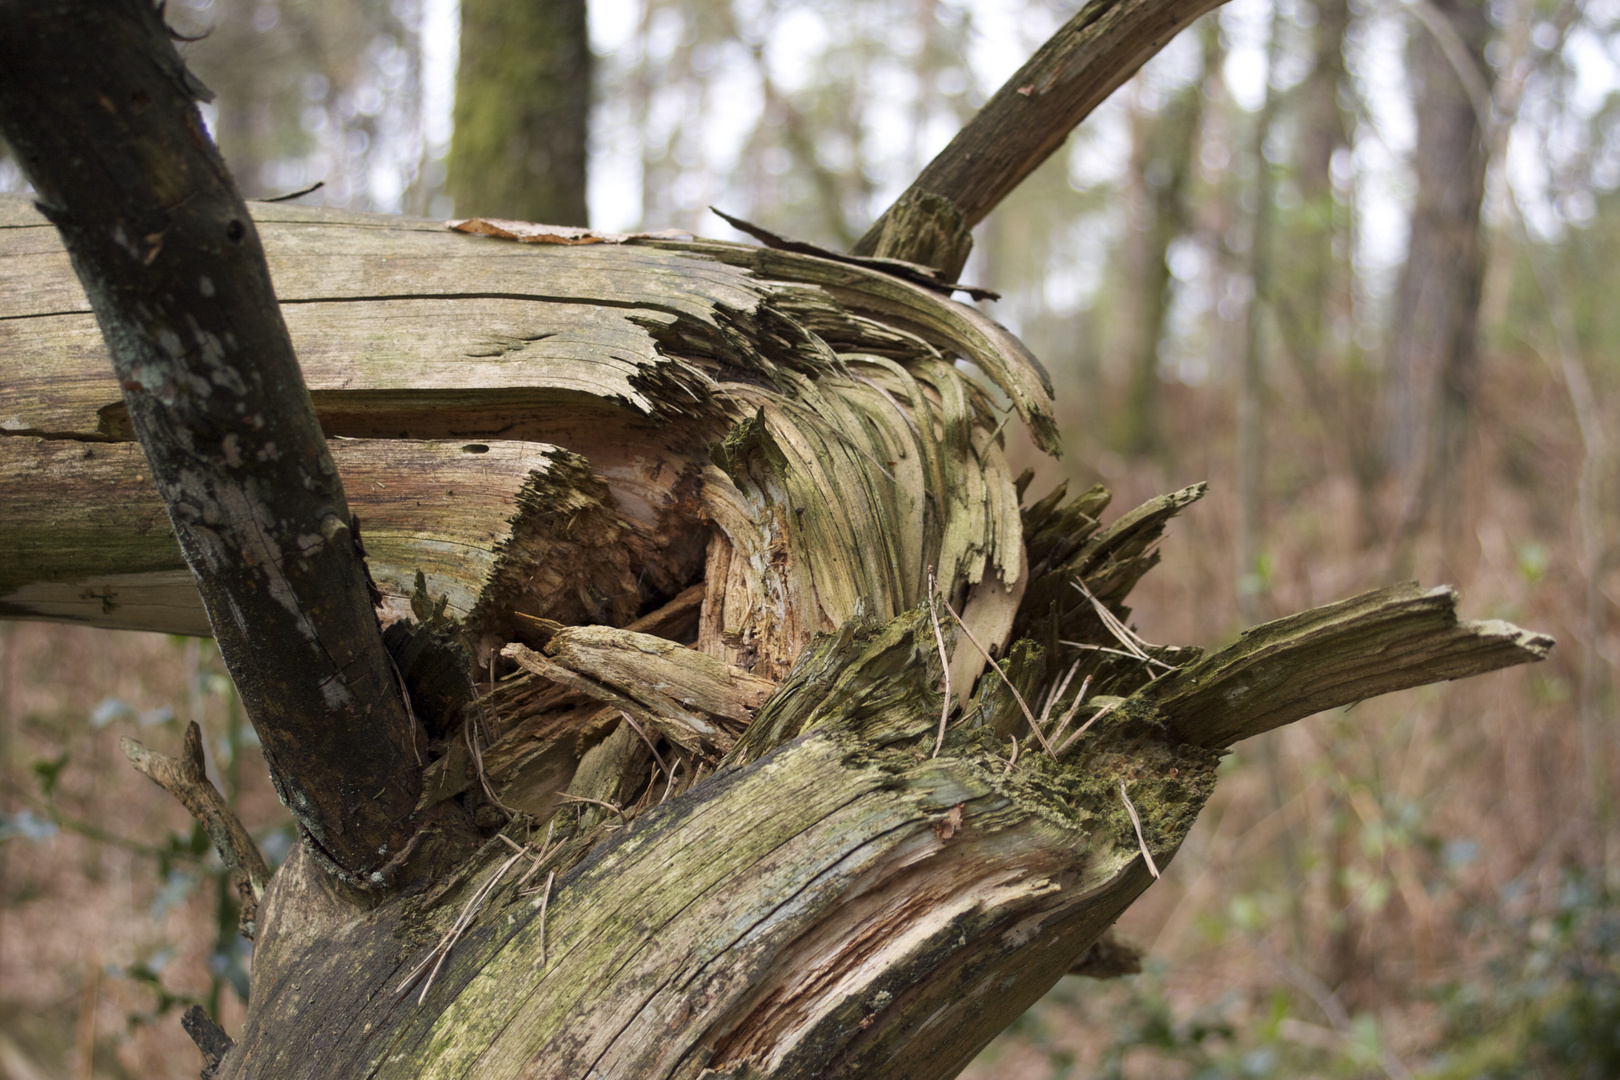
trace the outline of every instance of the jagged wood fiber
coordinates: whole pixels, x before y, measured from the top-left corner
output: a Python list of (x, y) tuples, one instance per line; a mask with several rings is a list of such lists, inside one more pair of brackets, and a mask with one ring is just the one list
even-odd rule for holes
[[(251, 1014), (219, 1077), (947, 1077), (1065, 973), (1152, 880), (1118, 787), (1125, 782), (1157, 865), (1169, 862), (1213, 787), (1218, 752), (1237, 738), (1370, 693), (1539, 658), (1550, 642), (1502, 624), (1457, 623), (1450, 593), (1398, 587), (1260, 628), (1213, 654), (1159, 646), (1133, 657), (1105, 625), (1156, 558), (1168, 521), (1203, 494), (1202, 485), (1161, 497), (1104, 524), (1105, 490), (1025, 501), (999, 446), (1005, 399), (1047, 448), (1055, 448), (1045, 377), (1016, 340), (973, 309), (871, 269), (805, 255), (690, 239), (551, 248), (451, 233), (437, 224), (275, 206), (256, 211), (284, 311), (365, 540), (386, 613), (412, 641), (456, 641), (469, 684), (440, 696), (421, 805), (456, 798), (530, 854), (495, 839), (453, 875), (381, 898), (352, 895), (299, 852), (273, 878), (260, 911)], [(129, 626), (184, 627), (177, 562), (63, 255), (23, 203), (0, 199), (0, 456), (10, 513), (0, 547), (0, 613)], [(937, 638), (927, 605), (929, 568), (973, 635), (1001, 658), (997, 673), (947, 615)], [(475, 911), (431, 986), (412, 978), (465, 909)], [(936, 755), (945, 667), (956, 699)], [(1043, 751), (1013, 688), (1033, 710), (1055, 753)], [(955, 360), (970, 360), (992, 383), (971, 380)]]

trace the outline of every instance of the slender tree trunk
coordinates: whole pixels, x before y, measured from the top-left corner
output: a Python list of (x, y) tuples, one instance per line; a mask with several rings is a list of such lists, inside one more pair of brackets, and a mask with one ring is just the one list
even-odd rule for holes
[[(1476, 334), (1484, 269), (1484, 242), (1480, 216), (1485, 184), (1486, 150), (1476, 98), (1464, 81), (1466, 69), (1485, 73), (1484, 50), (1491, 31), (1485, 5), (1469, 0), (1434, 0), (1428, 9), (1438, 28), (1413, 23), (1408, 68), (1417, 87), (1416, 198), (1411, 214), (1409, 249), (1397, 288), (1385, 367), (1381, 424), (1382, 461), (1404, 489), (1398, 533), (1409, 537), (1433, 505), (1449, 521), (1458, 495), (1460, 465), (1479, 379)], [(1453, 34), (1464, 55), (1452, 58), (1436, 31)]]
[(1266, 305), (1270, 284), (1275, 187), (1274, 172), (1265, 152), (1277, 111), (1277, 93), (1271, 82), (1281, 52), (1280, 31), (1282, 16), (1273, 3), (1266, 53), (1266, 90), (1249, 149), (1255, 170), (1255, 210), (1250, 231), (1249, 270), (1251, 293), (1245, 316), (1242, 357), (1236, 414), (1238, 452), (1237, 471), (1237, 495), (1239, 504), (1237, 597), (1239, 610), (1245, 622), (1258, 621), (1264, 589), (1262, 557), (1264, 458), (1265, 349), (1263, 339)]
[[(1168, 261), (1169, 246), (1188, 229), (1187, 191), (1202, 113), (1202, 75), (1177, 93), (1157, 115), (1137, 104), (1132, 111), (1132, 151), (1127, 170), (1127, 230), (1121, 248), (1123, 283), (1120, 310), (1119, 354), (1128, 364), (1129, 378), (1124, 408), (1118, 413), (1118, 447), (1128, 454), (1145, 455), (1162, 453), (1165, 447), (1159, 410), (1160, 350), (1170, 305), (1171, 272)], [(1203, 59), (1207, 66), (1218, 47), (1218, 25), (1211, 19), (1202, 24)]]
[(460, 58), (446, 189), (462, 216), (481, 215), (572, 226), (588, 225), (587, 196), (588, 125), (592, 66), (585, 0), (461, 0)]

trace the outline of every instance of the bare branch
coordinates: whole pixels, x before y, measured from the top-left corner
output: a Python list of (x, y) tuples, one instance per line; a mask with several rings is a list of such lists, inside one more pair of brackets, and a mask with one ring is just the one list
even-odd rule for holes
[(1498, 620), (1458, 621), (1455, 612), (1456, 593), (1448, 586), (1428, 589), (1406, 582), (1251, 628), (1229, 647), (1161, 677), (1138, 695), (1158, 707), (1174, 737), (1193, 745), (1220, 748), (1321, 711), (1408, 687), (1464, 677), (1545, 658), (1554, 640)]
[(135, 768), (182, 803), (195, 820), (205, 829), (229, 873), (241, 899), (240, 925), (245, 937), (254, 937), (257, 907), (270, 877), (270, 872), (254, 841), (226, 800), (206, 776), (201, 728), (194, 720), (187, 728), (182, 756), (175, 759), (152, 750), (135, 740), (125, 737), (120, 743), (122, 751)]
[(1070, 131), (1177, 33), (1224, 0), (1091, 0), (1020, 68), (856, 244), (853, 254), (900, 259), (936, 267), (951, 281), (958, 276), (971, 248), (970, 230), (1065, 141)]

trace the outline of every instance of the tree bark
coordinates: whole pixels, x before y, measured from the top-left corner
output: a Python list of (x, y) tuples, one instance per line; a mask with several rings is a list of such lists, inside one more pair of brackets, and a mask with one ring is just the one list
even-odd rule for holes
[[(1022, 344), (981, 314), (924, 285), (846, 259), (712, 242), (415, 222), (272, 207), (260, 213), (287, 310), (310, 312), (298, 338), (321, 396), (311, 405), (294, 367), (280, 402), (254, 403), (245, 416), (300, 410), (305, 460), (318, 461), (323, 426), (369, 499), (392, 553), (389, 672), (405, 684), (430, 741), (408, 820), (474, 821), (488, 839), (479, 851), (410, 886), (363, 894), (312, 845), (298, 850), (264, 891), (248, 1021), (234, 1045), (196, 1016), (191, 1023), (217, 1077), (948, 1077), (1079, 960), (1174, 854), (1210, 793), (1224, 746), (1323, 708), (1409, 685), (1540, 659), (1552, 642), (1503, 623), (1457, 623), (1450, 591), (1395, 587), (1264, 626), (1217, 653), (1144, 645), (1126, 630), (1128, 591), (1155, 564), (1168, 521), (1203, 494), (1202, 484), (1152, 501), (1103, 526), (1106, 491), (1054, 492), (1020, 510), (1030, 477), (1011, 478), (1000, 437), (1013, 410), (1043, 449), (1057, 451), (1048, 383)], [(261, 262), (206, 268), (231, 303), (197, 313), (183, 304), (217, 225), (255, 235), (237, 200), (222, 209), (203, 186), (126, 253), (75, 247), (74, 199), (56, 207), (82, 292), (54, 235), (15, 200), (0, 201), (0, 359), (7, 387), (24, 386), (0, 442), (11, 477), (65, 477), (71, 453), (116, 477), (121, 496), (63, 510), (69, 529), (33, 494), (0, 561), (6, 615), (27, 609), (31, 588), (76, 588), (137, 550), (148, 573), (174, 564), (143, 489), (168, 494), (162, 458), (143, 482), (127, 440), (154, 438), (151, 403), (129, 390), (123, 413), (87, 322), (93, 309), (127, 384), (130, 343), (151, 313), (261, 320), (254, 346), (291, 358)], [(61, 8), (0, 5), (0, 49), (50, 55), (32, 19)], [(265, 664), (300, 664), (270, 622), (242, 637)], [(232, 468), (234, 430), (199, 421), (205, 466)], [(117, 117), (127, 89), (85, 99), (69, 81), (60, 100)], [(366, 760), (341, 754), (321, 764), (369, 794)], [(106, 295), (103, 262), (135, 276), (117, 307)], [(125, 598), (101, 593), (89, 614), (131, 619)], [(326, 498), (345, 533), (354, 529), (335, 479)], [(128, 0), (156, 57), (150, 8)], [(212, 207), (189, 244), (184, 215)], [(174, 514), (178, 549), (190, 552), (185, 514)], [(378, 702), (398, 698), (382, 677), (368, 688)], [(386, 724), (362, 732), (399, 751)], [(72, 149), (43, 152), (59, 168)]]
[(461, 0), (460, 57), (446, 190), (463, 216), (481, 215), (572, 226), (587, 226), (587, 144), (592, 64), (584, 0)]

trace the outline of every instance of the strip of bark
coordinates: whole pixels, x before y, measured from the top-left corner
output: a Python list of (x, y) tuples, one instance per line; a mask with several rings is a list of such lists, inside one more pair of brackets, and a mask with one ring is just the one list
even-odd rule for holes
[(1070, 131), (1183, 28), (1223, 0), (1091, 0), (1037, 51), (940, 153), (854, 247), (855, 255), (900, 259), (940, 268), (947, 280), (956, 280), (971, 248), (970, 230), (1065, 141)]
[(0, 5), (0, 127), (61, 235), (106, 338), (130, 416), (205, 602), (217, 642), (262, 742), (278, 792), (329, 869), (358, 884), (383, 885), (383, 870), (406, 846), (418, 827), (411, 814), (420, 792), (417, 733), (398, 692), (376, 622), (347, 504), (278, 309), (255, 227), (195, 108), (209, 94), (183, 66), (157, 9), (147, 0), (89, 2), (8, 0)]

